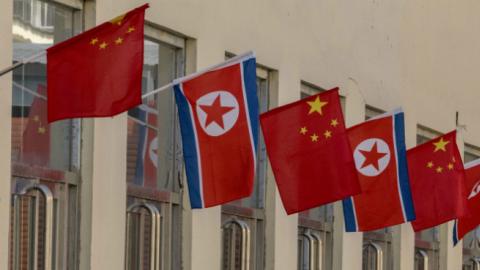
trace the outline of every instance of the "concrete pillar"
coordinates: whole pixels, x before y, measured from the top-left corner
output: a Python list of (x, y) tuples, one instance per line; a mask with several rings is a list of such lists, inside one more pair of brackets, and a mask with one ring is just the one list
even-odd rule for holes
[[(394, 270), (408, 270), (412, 269), (414, 265), (415, 245), (415, 233), (410, 223), (406, 223), (394, 227), (393, 234), (392, 245), (393, 243), (393, 262)], [(417, 128), (417, 119), (413, 113), (409, 113), (409, 108), (404, 106), (405, 120), (405, 137), (407, 150), (416, 146)]]
[[(362, 253), (363, 233), (346, 233), (343, 215), (343, 210), (341, 201), (334, 203), (334, 217), (333, 248), (333, 270), (340, 270), (345, 269), (354, 270), (358, 270), (362, 269)], [(340, 94), (346, 97), (345, 118), (346, 126), (349, 127), (364, 121), (365, 117), (365, 101), (357, 82), (353, 79), (350, 78), (340, 86)]]
[[(83, 119), (82, 128), (81, 208), (80, 245), (80, 269), (102, 270), (107, 269), (124, 269), (125, 253), (126, 192), (126, 160), (127, 138), (127, 114), (123, 113), (112, 118)], [(124, 3), (120, 6), (112, 1), (85, 2), (85, 22), (86, 28), (92, 27), (97, 22), (102, 22), (115, 17), (133, 7)]]
[[(2, 236), (0, 239), (0, 269), (8, 269), (9, 257), (8, 259), (9, 249), (9, 236), (11, 189), (11, 173), (10, 169), (11, 159), (11, 114), (12, 98), (11, 73), (0, 77), (0, 131), (0, 149), (3, 149), (0, 153), (0, 218), (0, 235)], [(0, 68), (8, 67), (12, 62), (12, 9), (13, 1), (0, 1), (0, 9), (5, 16), (0, 16), (0, 31), (2, 34), (0, 41), (0, 50), (2, 53), (2, 57), (0, 57)]]

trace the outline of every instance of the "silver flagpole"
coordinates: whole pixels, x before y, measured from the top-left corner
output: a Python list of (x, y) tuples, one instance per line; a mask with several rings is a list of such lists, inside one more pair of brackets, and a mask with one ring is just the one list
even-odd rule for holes
[(45, 55), (46, 54), (46, 50), (42, 50), (41, 52), (35, 54), (16, 63), (0, 71), (0, 77), (17, 68), (23, 66), (23, 65), (41, 57)]

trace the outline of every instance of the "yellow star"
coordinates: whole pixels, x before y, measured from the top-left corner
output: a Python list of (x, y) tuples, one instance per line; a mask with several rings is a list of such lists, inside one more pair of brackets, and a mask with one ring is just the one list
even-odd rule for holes
[(122, 24), (122, 20), (123, 20), (126, 14), (122, 14), (124, 15), (121, 15), (111, 20), (110, 23), (120, 25)]
[(309, 113), (307, 114), (310, 114), (314, 112), (318, 112), (321, 115), (323, 115), (322, 109), (326, 104), (327, 106), (328, 102), (324, 102), (320, 100), (319, 96), (318, 95), (314, 101), (307, 101), (307, 102), (310, 107)]
[(444, 169), (440, 166), (436, 168), (436, 172), (438, 173), (441, 173), (443, 170)]
[(35, 122), (39, 122), (39, 117), (40, 116), (36, 115), (33, 117), (33, 121)]
[(334, 127), (336, 127), (338, 124), (338, 120), (337, 119), (333, 119), (333, 121), (332, 119), (330, 125)]
[(327, 130), (324, 132), (325, 139), (326, 138), (328, 138), (326, 139), (331, 138), (332, 134), (331, 136), (331, 131)]
[(120, 44), (123, 43), (123, 39), (119, 37), (119, 38), (116, 39), (115, 42), (118, 46)]
[(444, 141), (442, 136), (438, 142), (435, 142), (433, 143), (435, 147), (434, 152), (436, 152), (440, 150), (444, 151), (445, 152), (446, 152), (446, 148), (444, 147), (450, 142), (448, 141)]
[(47, 131), (46, 130), (44, 127), (39, 127), (38, 129), (38, 133), (43, 134)]
[(453, 170), (454, 166), (452, 163), (449, 163), (448, 165), (448, 169), (451, 170)]
[(302, 127), (300, 130), (300, 133), (303, 135), (305, 135), (307, 132), (308, 131), (306, 127)]
[(108, 45), (108, 43), (104, 42), (102, 42), (99, 46), (100, 49), (105, 49)]
[(431, 161), (427, 163), (427, 168), (432, 168), (434, 165), (435, 164)]
[(314, 132), (314, 134), (310, 136), (312, 141), (313, 142), (317, 142), (318, 140), (318, 134), (317, 136)]
[(90, 43), (91, 45), (95, 45), (98, 41), (98, 38), (94, 38), (92, 39), (91, 39)]
[(136, 30), (135, 29), (134, 27), (129, 27), (127, 31), (127, 33), (130, 33)]

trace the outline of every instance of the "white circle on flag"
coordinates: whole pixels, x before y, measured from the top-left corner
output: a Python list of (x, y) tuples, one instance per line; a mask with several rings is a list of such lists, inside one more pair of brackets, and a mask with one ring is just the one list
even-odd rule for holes
[(158, 152), (157, 154), (158, 146), (158, 138), (156, 137), (149, 143), (148, 150), (148, 156), (155, 167), (157, 167), (158, 161)]
[(363, 141), (357, 145), (354, 151), (354, 157), (356, 169), (363, 175), (370, 177), (378, 176), (387, 168), (390, 160), (390, 152), (388, 144), (384, 140), (377, 138), (371, 138)]
[(468, 197), (468, 201), (469, 200), (477, 196), (480, 192), (480, 181), (478, 181), (474, 186), (471, 191), (471, 192)]
[(220, 91), (211, 92), (199, 98), (196, 102), (196, 110), (201, 127), (209, 136), (220, 136), (232, 129), (238, 119), (239, 113), (239, 105), (237, 99), (229, 92), (220, 90)]

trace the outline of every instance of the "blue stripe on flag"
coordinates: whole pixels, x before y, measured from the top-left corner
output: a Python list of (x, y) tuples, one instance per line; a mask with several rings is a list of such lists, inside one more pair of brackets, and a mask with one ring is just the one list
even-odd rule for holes
[(408, 170), (406, 155), (405, 137), (404, 118), (404, 112), (395, 113), (394, 116), (395, 136), (396, 140), (395, 140), (397, 152), (397, 162), (399, 181), (400, 191), (402, 198), (404, 211), (408, 222), (416, 219), (411, 192)]
[(350, 197), (343, 200), (342, 200), (345, 225), (346, 232), (356, 232), (357, 230), (357, 222), (356, 222), (352, 199), (352, 197)]
[(259, 114), (257, 94), (256, 75), (256, 58), (251, 58), (243, 62), (243, 77), (246, 96), (248, 104), (247, 104), (249, 111), (249, 116), (251, 124), (251, 128), (255, 150), (256, 152), (258, 140), (259, 118)]
[(459, 241), (458, 236), (458, 220), (455, 220), (453, 228), (453, 243), (455, 247), (456, 245)]
[[(139, 132), (136, 163), (135, 176), (133, 181), (135, 185), (143, 186), (144, 182), (144, 160), (145, 154), (144, 156), (144, 151), (147, 151), (147, 147), (146, 143), (147, 137), (147, 127), (144, 125), (139, 125)], [(147, 116), (146, 118), (147, 113), (143, 110), (139, 108), (137, 108), (139, 116), (138, 119), (146, 123), (146, 122)]]
[(202, 197), (200, 185), (200, 174), (198, 166), (198, 161), (197, 157), (198, 149), (196, 148), (195, 135), (193, 128), (193, 121), (191, 117), (189, 105), (187, 100), (180, 89), (180, 87), (177, 83), (174, 87), (175, 96), (179, 117), (182, 139), (182, 144), (188, 185), (191, 208), (202, 208)]

